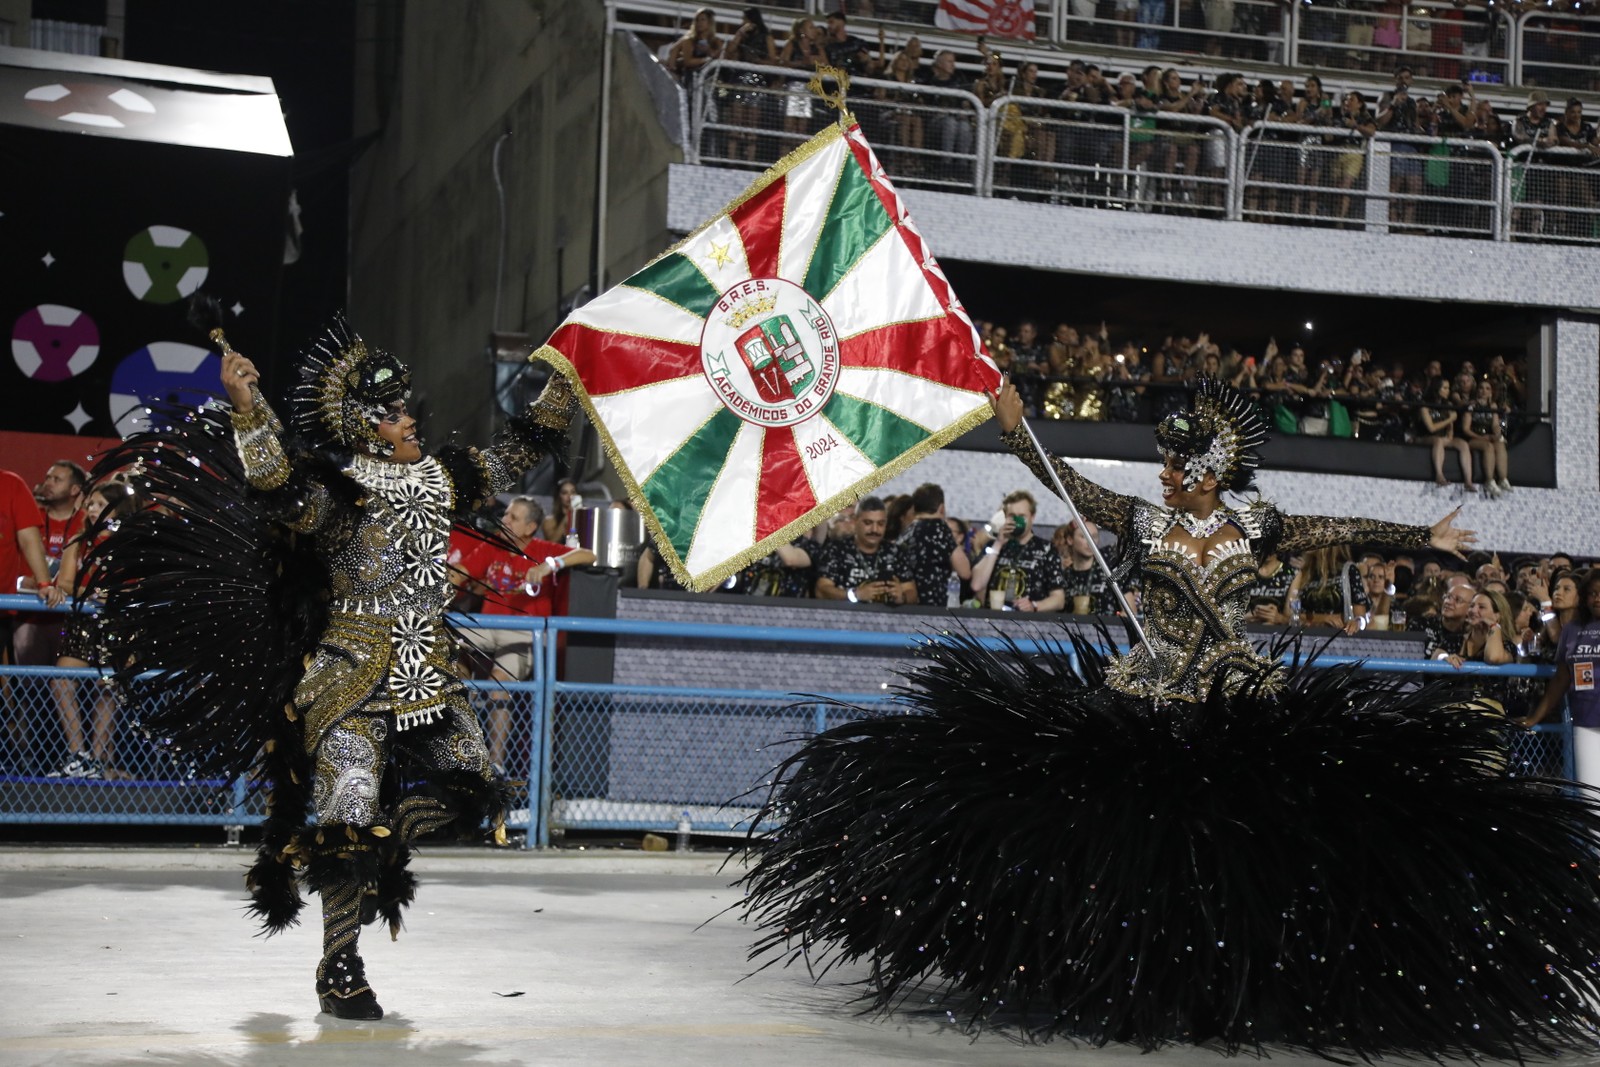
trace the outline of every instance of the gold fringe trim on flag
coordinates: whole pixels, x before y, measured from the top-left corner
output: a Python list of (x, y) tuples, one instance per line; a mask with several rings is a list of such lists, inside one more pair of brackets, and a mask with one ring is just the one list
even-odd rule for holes
[[(585, 412), (600, 436), (602, 447), (641, 516), (662, 559), (680, 584), (696, 592), (709, 592), (730, 576), (807, 531), (958, 437), (993, 417), (987, 401), (840, 493), (822, 501), (790, 523), (698, 577), (692, 576), (669, 538), (595, 408), (577, 372), (564, 353), (546, 343), (529, 355), (529, 362), (544, 361), (569, 380)], [(820, 132), (775, 163), (720, 212), (638, 270), (676, 253), (720, 220), (765, 189), (772, 182), (846, 135), (856, 121), (843, 107), (840, 90), (840, 122), (824, 127)]]

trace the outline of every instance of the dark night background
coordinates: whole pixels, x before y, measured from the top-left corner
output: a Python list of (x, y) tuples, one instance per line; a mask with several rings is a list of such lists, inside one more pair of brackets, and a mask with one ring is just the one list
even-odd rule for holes
[(276, 86), (295, 153), (292, 182), (297, 193), (304, 230), (301, 259), (283, 270), (276, 329), (278, 355), (289, 355), (347, 302), (348, 167), (353, 155), (352, 116), (355, 5), (346, 0), (127, 0), (127, 25), (123, 59), (272, 77)]
[[(149, 225), (177, 226), (204, 242), (209, 264), (202, 289), (244, 313), (227, 319), (230, 340), (263, 368), (269, 394), (282, 392), (280, 368), (348, 299), (349, 167), (359, 147), (352, 135), (355, 6), (347, 0), (244, 0), (221, 4), (196, 0), (127, 0), (123, 36), (112, 51), (116, 59), (273, 79), (294, 157), (205, 145), (172, 144), (146, 138), (98, 135), (69, 126), (10, 124), (0, 127), (0, 197), (3, 201), (7, 323), (35, 306), (57, 304), (82, 310), (97, 326), (100, 350), (93, 363), (66, 380), (30, 379), (9, 360), (0, 365), (5, 430), (72, 434), (79, 407), (88, 416), (78, 433), (93, 438), (115, 435), (120, 369), (136, 365), (126, 357), (154, 341), (207, 347), (206, 339), (184, 321), (185, 304), (135, 298), (120, 277), (125, 242)], [(154, 78), (132, 80), (170, 121), (220, 90)], [(60, 73), (9, 67), (8, 84), (31, 86), (53, 78), (71, 87), (106, 83), (77, 57), (61, 56)], [(104, 25), (105, 0), (34, 0), (34, 17)], [(283, 264), (290, 190), (297, 199), (302, 233), (296, 262)], [(167, 271), (170, 264), (151, 262), (151, 271)]]

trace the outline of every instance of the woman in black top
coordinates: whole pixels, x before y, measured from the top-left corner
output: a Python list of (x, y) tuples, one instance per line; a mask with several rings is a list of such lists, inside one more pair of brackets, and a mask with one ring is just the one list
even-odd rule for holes
[(1450, 380), (1442, 377), (1430, 384), (1427, 405), (1417, 411), (1421, 432), (1417, 440), (1431, 442), (1435, 484), (1442, 487), (1448, 484), (1443, 471), (1444, 452), (1447, 446), (1457, 451), (1466, 490), (1475, 493), (1477, 488), (1472, 481), (1472, 464), (1470, 447), (1467, 441), (1454, 435), (1458, 415), (1452, 404)]
[(667, 68), (678, 77), (685, 89), (693, 91), (696, 73), (709, 62), (722, 54), (722, 42), (715, 32), (715, 12), (710, 8), (702, 8), (696, 11), (689, 31), (673, 45), (666, 63)]
[(801, 17), (792, 23), (790, 35), (781, 52), (780, 65), (798, 72), (788, 83), (785, 101), (783, 126), (786, 133), (807, 138), (811, 135), (814, 112), (812, 95), (808, 85), (810, 76), (824, 58), (820, 43), (820, 32), (810, 18)]
[[(728, 133), (728, 155), (734, 159), (752, 163), (756, 160), (758, 139), (757, 132), (767, 126), (763, 113), (772, 97), (768, 75), (756, 70), (736, 69), (729, 73), (727, 122), (736, 128)], [(723, 53), (727, 58), (742, 63), (777, 66), (779, 58), (776, 42), (759, 8), (751, 7), (744, 10), (742, 24)]]
[(1494, 396), (1494, 383), (1485, 378), (1476, 384), (1476, 393), (1468, 410), (1462, 412), (1458, 426), (1461, 435), (1482, 459), (1484, 486), (1488, 495), (1493, 498), (1510, 489), (1507, 449), (1499, 412)]
[(1558, 179), (1559, 203), (1583, 210), (1558, 213), (1557, 230), (1561, 236), (1588, 238), (1594, 235), (1594, 216), (1587, 213), (1597, 205), (1597, 177), (1594, 165), (1600, 160), (1600, 147), (1595, 124), (1584, 119), (1582, 101), (1574, 97), (1567, 100), (1562, 118), (1555, 123), (1555, 141), (1559, 147), (1576, 150), (1580, 155), (1554, 157), (1552, 161), (1565, 165)]

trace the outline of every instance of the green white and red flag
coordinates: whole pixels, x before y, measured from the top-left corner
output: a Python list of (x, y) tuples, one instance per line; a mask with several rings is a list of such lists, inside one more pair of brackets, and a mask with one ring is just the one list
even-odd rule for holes
[(813, 527), (897, 473), (991, 416), (985, 394), (997, 387), (999, 372), (859, 128), (834, 124), (778, 162), (715, 218), (620, 284), (574, 312), (531, 358), (546, 360), (570, 378), (661, 555), (682, 585), (703, 591)]

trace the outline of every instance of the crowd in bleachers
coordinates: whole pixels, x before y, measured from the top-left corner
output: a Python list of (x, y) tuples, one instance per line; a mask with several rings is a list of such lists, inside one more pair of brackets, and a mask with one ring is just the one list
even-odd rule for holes
[[(1139, 610), (1137, 583), (1124, 589), (1121, 603), (1094, 554), (1116, 562), (1117, 539), (1089, 524), (1070, 523), (1045, 531), (1033, 527), (1037, 501), (1028, 489), (1005, 492), (993, 516), (975, 521), (946, 515), (942, 488), (926, 483), (910, 495), (864, 498), (854, 507), (728, 579), (719, 593), (738, 595), (818, 598), (862, 604), (977, 608), (1004, 611), (1113, 616)], [(1368, 631), (1406, 630), (1425, 635), (1426, 656), (1458, 663), (1551, 662), (1563, 625), (1590, 620), (1587, 589), (1600, 585), (1600, 570), (1584, 570), (1566, 553), (1512, 557), (1481, 551), (1464, 560), (1443, 554), (1366, 551), (1360, 544), (1265, 559), (1250, 593), (1250, 622), (1259, 626), (1330, 628), (1353, 634)], [(678, 589), (656, 552), (647, 546), (638, 566), (637, 583), (641, 588)]]
[(1348, 356), (1311, 360), (1304, 345), (1292, 342), (1284, 351), (1273, 338), (1258, 352), (1219, 343), (1207, 335), (1112, 339), (1104, 322), (1092, 333), (1058, 322), (1047, 339), (1031, 319), (1010, 328), (984, 319), (978, 325), (986, 347), (1000, 369), (1012, 375), (1032, 416), (1046, 419), (1150, 423), (1187, 404), (1187, 392), (1203, 377), (1218, 378), (1258, 398), (1276, 432), (1428, 445), (1436, 484), (1447, 484), (1445, 459), (1454, 454), (1464, 489), (1495, 498), (1512, 489), (1507, 449), (1527, 423), (1525, 372), (1522, 357), (1491, 356), (1482, 368), (1464, 359), (1448, 372), (1438, 358), (1413, 368), (1401, 360), (1378, 361), (1367, 348), (1357, 348)]
[[(716, 160), (763, 165), (829, 120), (805, 83), (819, 61), (870, 81), (851, 93), (851, 107), (897, 180), (952, 186), (969, 182), (976, 158), (971, 104), (948, 91), (962, 89), (986, 108), (1002, 102), (993, 136), (995, 195), (1141, 210), (1218, 215), (1225, 211), (1231, 160), (1224, 131), (1244, 134), (1263, 121), (1245, 158), (1246, 216), (1292, 223), (1355, 227), (1371, 223), (1377, 196), (1388, 202), (1377, 214), (1394, 231), (1490, 235), (1498, 156), (1521, 148), (1530, 153), (1516, 179), (1514, 233), (1544, 239), (1595, 240), (1600, 232), (1600, 141), (1582, 100), (1532, 89), (1520, 111), (1480, 96), (1468, 73), (1424, 88), (1409, 61), (1398, 62), (1387, 90), (1326, 85), (1320, 73), (1251, 79), (1238, 72), (1192, 73), (1154, 62), (1117, 70), (1077, 57), (1052, 71), (1028, 56), (1007, 56), (980, 36), (969, 53), (929, 48), (914, 33), (891, 44), (881, 22), (874, 43), (852, 33), (845, 13), (796, 18), (788, 28), (769, 28), (760, 9), (750, 8), (732, 34), (719, 33), (711, 9), (702, 9), (689, 32), (665, 51), (665, 65), (693, 89), (696, 72), (718, 58), (736, 63), (721, 70), (710, 117), (717, 130), (706, 154)], [(1380, 135), (1389, 156), (1387, 184), (1374, 189), (1369, 142)]]

